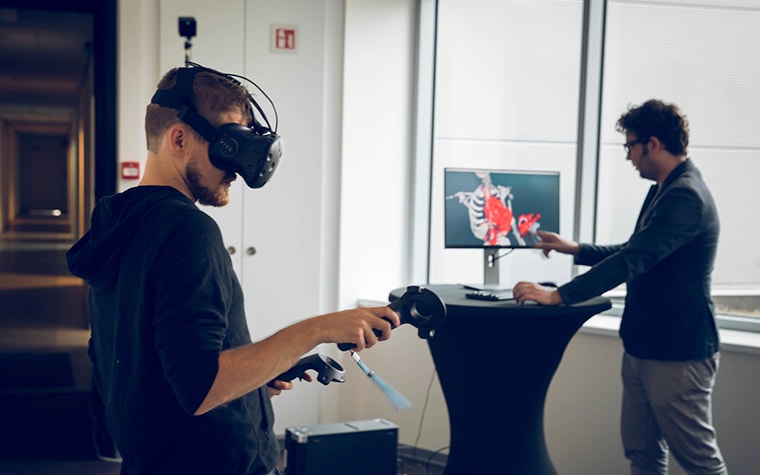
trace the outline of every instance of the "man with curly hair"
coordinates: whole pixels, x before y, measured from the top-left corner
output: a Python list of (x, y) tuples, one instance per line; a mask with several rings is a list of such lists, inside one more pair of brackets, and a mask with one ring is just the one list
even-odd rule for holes
[(617, 130), (625, 135), (624, 150), (642, 178), (655, 182), (644, 201), (634, 232), (626, 243), (614, 245), (600, 245), (571, 242), (553, 233), (537, 232), (542, 241), (536, 245), (548, 256), (551, 250), (574, 256), (575, 264), (592, 266), (588, 271), (554, 290), (529, 282), (519, 282), (514, 288), (515, 299), (521, 303), (529, 300), (548, 305), (574, 304), (595, 297), (626, 282), (627, 292), (620, 330), (625, 351), (622, 366), (623, 392), (621, 427), (625, 455), (630, 461), (631, 475), (667, 475), (669, 450), (687, 473), (695, 475), (724, 475), (728, 473), (717, 442), (712, 420), (711, 396), (718, 367), (720, 344), (711, 294), (711, 278), (719, 237), (719, 218), (714, 200), (699, 171), (687, 154), (689, 135), (688, 122), (677, 106), (657, 100), (650, 100), (639, 106), (630, 108), (617, 122)]

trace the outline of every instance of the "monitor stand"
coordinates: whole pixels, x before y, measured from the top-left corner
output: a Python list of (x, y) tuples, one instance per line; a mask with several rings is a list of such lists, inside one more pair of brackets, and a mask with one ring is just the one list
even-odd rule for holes
[(465, 288), (473, 290), (492, 290), (496, 289), (501, 290), (500, 279), (499, 260), (498, 253), (500, 248), (484, 248), (484, 279), (483, 284), (462, 284)]
[(499, 248), (486, 248), (484, 251), (484, 285), (488, 288), (499, 288), (499, 283), (500, 277), (498, 255)]

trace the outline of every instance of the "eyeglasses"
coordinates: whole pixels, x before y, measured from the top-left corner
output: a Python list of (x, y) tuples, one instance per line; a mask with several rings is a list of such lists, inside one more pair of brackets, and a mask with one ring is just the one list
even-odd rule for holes
[(647, 141), (640, 140), (637, 140), (628, 142), (622, 144), (623, 147), (627, 155), (630, 153), (630, 149), (637, 144), (643, 144), (647, 142)]

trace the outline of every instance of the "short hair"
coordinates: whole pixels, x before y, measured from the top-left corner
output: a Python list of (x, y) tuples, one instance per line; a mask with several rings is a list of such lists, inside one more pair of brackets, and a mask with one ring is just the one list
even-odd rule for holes
[(687, 155), (689, 139), (689, 126), (686, 116), (682, 114), (678, 106), (655, 99), (651, 99), (639, 106), (629, 106), (629, 110), (618, 119), (616, 126), (618, 132), (635, 134), (638, 140), (645, 142), (652, 137), (657, 137), (667, 150), (674, 155), (678, 156)]
[[(194, 75), (193, 86), (193, 91), (195, 103), (198, 113), (207, 119), (210, 123), (216, 127), (223, 125), (221, 117), (224, 113), (232, 111), (241, 111), (247, 123), (252, 123), (252, 113), (250, 96), (246, 88), (236, 81), (223, 75), (207, 71), (201, 71)], [(168, 129), (175, 124), (182, 122), (178, 115), (177, 109), (150, 103), (146, 108), (145, 121), (145, 127), (147, 146), (148, 150), (157, 153), (161, 138)], [(171, 89), (176, 83), (178, 67), (166, 72), (156, 88), (163, 90)], [(198, 132), (193, 131), (197, 138), (202, 139)]]

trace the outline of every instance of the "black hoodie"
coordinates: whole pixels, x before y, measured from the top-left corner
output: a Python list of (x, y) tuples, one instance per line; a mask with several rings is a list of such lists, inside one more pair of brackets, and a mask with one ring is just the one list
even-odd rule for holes
[(280, 450), (272, 428), (274, 420), (268, 393), (264, 387), (199, 417), (192, 415), (206, 396), (217, 374), (219, 353), (225, 349), (251, 343), (244, 312), (242, 292), (216, 223), (178, 190), (170, 187), (140, 186), (101, 200), (93, 211), (91, 230), (66, 253), (70, 272), (90, 283), (90, 317), (92, 332), (89, 352), (93, 365), (93, 385), (105, 406), (105, 419), (124, 461), (121, 473), (149, 474), (160, 473), (259, 474), (273, 470)]

